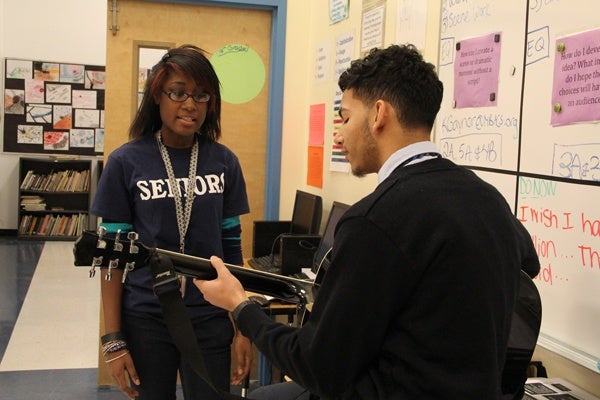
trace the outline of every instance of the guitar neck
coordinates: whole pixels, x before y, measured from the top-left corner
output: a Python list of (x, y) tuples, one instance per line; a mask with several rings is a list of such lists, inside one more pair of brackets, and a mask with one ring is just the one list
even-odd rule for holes
[[(302, 280), (243, 267), (231, 264), (225, 263), (225, 265), (228, 269), (241, 283), (246, 290), (274, 297), (287, 302), (307, 304), (309, 301), (312, 285), (313, 284)], [(168, 257), (172, 261), (175, 271), (182, 275), (194, 278), (206, 280), (216, 279), (217, 274), (208, 259), (196, 257), (167, 250), (156, 248), (157, 252)]]
[[(126, 282), (126, 275), (130, 271), (141, 267), (145, 267), (150, 256), (154, 252), (160, 253), (170, 259), (176, 272), (182, 275), (205, 280), (215, 279), (218, 275), (208, 259), (183, 254), (158, 248), (149, 248), (138, 241), (137, 234), (130, 232), (126, 238), (108, 237), (87, 230), (76, 241), (74, 245), (74, 266), (91, 266), (90, 277), (94, 276), (96, 268), (108, 268), (107, 277), (110, 279), (112, 269), (124, 270), (122, 281)], [(312, 283), (298, 279), (246, 268), (230, 264), (225, 264), (233, 275), (238, 278), (246, 290), (274, 297), (283, 301), (301, 305), (307, 304), (312, 297)]]

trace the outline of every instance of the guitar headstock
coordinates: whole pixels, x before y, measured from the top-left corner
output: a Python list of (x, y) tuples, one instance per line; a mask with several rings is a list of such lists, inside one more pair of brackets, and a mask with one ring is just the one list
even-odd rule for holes
[(127, 273), (135, 268), (135, 266), (144, 262), (150, 254), (151, 250), (138, 242), (138, 234), (135, 232), (128, 232), (126, 237), (121, 237), (121, 231), (117, 232), (114, 238), (106, 236), (106, 230), (100, 226), (97, 232), (87, 231), (82, 234), (76, 241), (73, 249), (75, 266), (92, 266), (89, 272), (90, 278), (94, 277), (96, 267), (101, 268), (107, 268), (106, 280), (110, 280), (112, 276), (112, 270), (117, 269), (124, 270), (123, 281), (124, 281)]

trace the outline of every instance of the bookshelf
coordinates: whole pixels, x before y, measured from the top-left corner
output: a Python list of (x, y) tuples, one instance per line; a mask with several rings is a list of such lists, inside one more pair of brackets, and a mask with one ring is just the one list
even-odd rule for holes
[(43, 240), (73, 240), (88, 228), (90, 222), (89, 214), (91, 175), (91, 160), (51, 158), (19, 158), (19, 182), (18, 237), (22, 239)]

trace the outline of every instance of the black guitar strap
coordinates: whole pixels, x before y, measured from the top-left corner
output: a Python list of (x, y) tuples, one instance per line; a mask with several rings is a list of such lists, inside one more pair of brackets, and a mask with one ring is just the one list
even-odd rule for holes
[(178, 349), (183, 357), (200, 378), (201, 378), (224, 400), (243, 399), (242, 397), (215, 387), (208, 373), (203, 356), (197, 342), (191, 321), (187, 313), (185, 305), (181, 296), (179, 279), (169, 258), (153, 250), (147, 261), (152, 273), (154, 291), (159, 300), (164, 319)]

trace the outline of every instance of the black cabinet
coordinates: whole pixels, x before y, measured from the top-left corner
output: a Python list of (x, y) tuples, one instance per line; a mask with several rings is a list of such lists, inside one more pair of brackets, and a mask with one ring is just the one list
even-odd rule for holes
[(19, 165), (19, 184), (18, 237), (24, 239), (51, 240), (72, 240), (81, 234), (83, 230), (87, 230), (90, 222), (89, 214), (90, 198), (91, 160), (48, 158), (20, 158)]

